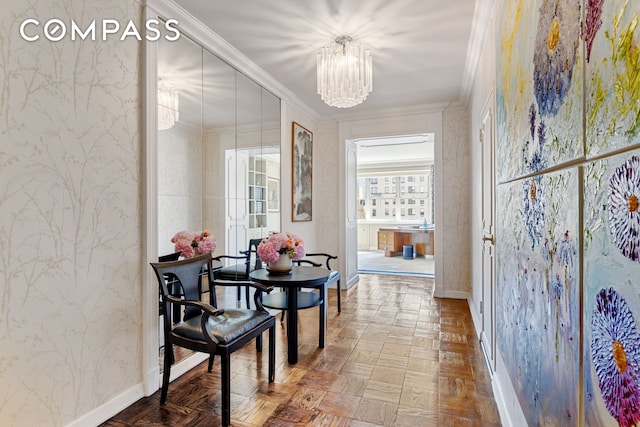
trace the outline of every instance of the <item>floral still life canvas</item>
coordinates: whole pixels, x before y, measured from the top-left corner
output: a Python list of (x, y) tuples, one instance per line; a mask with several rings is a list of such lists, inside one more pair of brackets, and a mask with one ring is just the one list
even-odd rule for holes
[(501, 244), (497, 246), (497, 342), (505, 347), (499, 348), (524, 414), (531, 425), (576, 425), (579, 415), (579, 403), (575, 388), (579, 381), (580, 339), (579, 240), (579, 168), (546, 174), (499, 185), (497, 194), (500, 211), (496, 233), (501, 239)]
[(506, 1), (502, 20), (499, 46), (496, 83), (497, 163), (505, 166), (497, 170), (499, 182), (542, 171), (550, 167), (570, 161), (583, 155), (582, 102), (583, 81), (582, 52), (580, 48), (581, 20), (581, 2), (577, 0), (540, 0), (536, 1)]
[(585, 167), (584, 216), (584, 330), (584, 386), (585, 426), (635, 426), (640, 424), (640, 333), (637, 326), (640, 316), (640, 206), (640, 149), (631, 152), (595, 161)]
[(600, 0), (586, 2), (583, 37), (585, 41), (586, 57), (585, 101), (586, 105), (586, 133), (587, 156), (593, 156), (622, 148), (640, 145), (640, 103), (637, 99), (640, 95), (640, 28), (639, 23), (640, 1), (616, 0), (606, 1)]

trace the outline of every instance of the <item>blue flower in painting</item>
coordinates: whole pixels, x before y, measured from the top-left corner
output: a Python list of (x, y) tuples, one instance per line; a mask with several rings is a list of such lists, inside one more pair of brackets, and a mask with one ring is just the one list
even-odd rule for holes
[(560, 243), (557, 255), (559, 261), (567, 270), (570, 274), (573, 270), (575, 265), (575, 261), (577, 254), (576, 246), (572, 239), (570, 239), (568, 229), (564, 234), (563, 240)]
[(596, 297), (596, 302), (591, 321), (592, 327), (591, 353), (601, 392), (608, 412), (616, 419), (620, 426), (631, 427), (640, 422), (640, 390), (638, 382), (640, 378), (640, 337), (633, 317), (624, 298), (612, 288), (600, 290)]
[(559, 301), (563, 293), (563, 285), (559, 275), (557, 273), (555, 277), (551, 282), (551, 285), (550, 292), (553, 297), (556, 301)]
[(545, 191), (542, 184), (542, 177), (538, 176), (524, 181), (523, 184), (524, 207), (523, 211), (525, 219), (525, 225), (526, 231), (531, 241), (531, 247), (533, 251), (541, 241), (543, 228), (545, 220)]
[(543, 0), (539, 12), (539, 17), (534, 56), (534, 85), (535, 95), (541, 117), (555, 116), (563, 102), (570, 88), (579, 43), (580, 29), (580, 0)]
[(639, 208), (640, 190), (640, 157), (632, 156), (629, 160), (615, 169), (610, 179), (608, 193), (608, 218), (610, 231), (615, 244), (624, 256), (632, 260), (640, 262), (640, 212)]

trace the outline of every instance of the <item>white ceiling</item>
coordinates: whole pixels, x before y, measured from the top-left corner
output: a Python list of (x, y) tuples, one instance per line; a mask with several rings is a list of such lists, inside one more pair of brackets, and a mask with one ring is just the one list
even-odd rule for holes
[[(259, 0), (174, 0), (181, 6), (295, 94), (301, 102), (322, 117), (343, 116), (347, 114), (364, 114), (377, 110), (397, 109), (414, 106), (457, 104), (465, 105), (475, 67), (473, 54), (480, 40), (475, 36), (489, 0), (286, 0), (273, 1)], [(338, 35), (350, 36), (370, 49), (373, 57), (373, 91), (363, 104), (349, 109), (340, 109), (324, 105), (316, 91), (316, 54), (322, 47), (331, 43)]]

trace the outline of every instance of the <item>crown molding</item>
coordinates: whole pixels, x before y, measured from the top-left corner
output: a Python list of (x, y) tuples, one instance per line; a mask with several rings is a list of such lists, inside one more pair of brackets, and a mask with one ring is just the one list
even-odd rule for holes
[(471, 94), (476, 75), (486, 38), (490, 28), (490, 22), (496, 0), (477, 0), (470, 36), (470, 40), (467, 51), (465, 67), (459, 98), (459, 103), (466, 107)]
[(179, 22), (178, 27), (182, 33), (191, 38), (212, 53), (216, 55), (236, 69), (288, 104), (303, 112), (315, 120), (319, 118), (318, 113), (301, 101), (293, 92), (247, 57), (233, 46), (175, 2), (171, 0), (147, 0), (146, 5), (160, 17), (164, 19), (176, 18)]

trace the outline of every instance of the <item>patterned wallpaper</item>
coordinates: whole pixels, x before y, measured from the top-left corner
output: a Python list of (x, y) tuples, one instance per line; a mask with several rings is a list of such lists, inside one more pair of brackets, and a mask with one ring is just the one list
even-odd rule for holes
[(442, 165), (444, 184), (443, 202), (444, 218), (443, 231), (444, 235), (443, 244), (443, 263), (445, 292), (452, 296), (456, 295), (460, 296), (469, 291), (471, 245), (469, 241), (471, 234), (471, 198), (469, 193), (471, 184), (469, 180), (470, 168), (470, 153), (468, 128), (459, 124), (469, 122), (467, 109), (466, 110), (444, 111), (442, 116), (443, 124), (443, 157)]
[(45, 22), (54, 16), (68, 23), (71, 18), (84, 23), (105, 18), (140, 21), (142, 7), (134, 1), (106, 2), (91, 0), (31, 1), (3, 0), (0, 14), (0, 183), (0, 244), (1, 260), (0, 277), (0, 425), (65, 425), (140, 382), (140, 297), (141, 293), (140, 158), (140, 44), (134, 41), (47, 41), (26, 42), (19, 36), (19, 24), (28, 17)]

